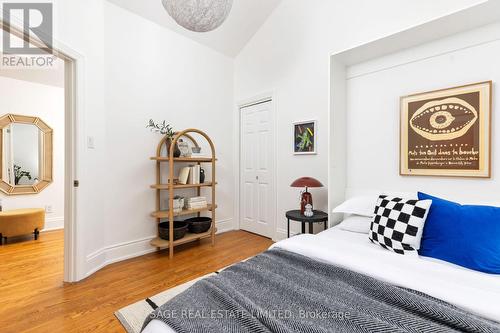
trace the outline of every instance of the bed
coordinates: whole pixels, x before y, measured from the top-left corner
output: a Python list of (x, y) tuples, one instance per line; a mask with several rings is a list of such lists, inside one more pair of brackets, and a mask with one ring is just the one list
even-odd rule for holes
[[(491, 324), (486, 331), (500, 332), (500, 300), (500, 276), (478, 272), (464, 268), (442, 261), (429, 258), (401, 256), (386, 250), (370, 242), (365, 234), (347, 231), (334, 227), (316, 235), (300, 235), (278, 242), (271, 247), (271, 251), (277, 249), (309, 258), (320, 264), (334, 265), (350, 271), (371, 277), (384, 283), (422, 293), (446, 302), (469, 314), (483, 318)], [(148, 323), (143, 332), (148, 333), (170, 333), (175, 331), (162, 321), (155, 319)]]

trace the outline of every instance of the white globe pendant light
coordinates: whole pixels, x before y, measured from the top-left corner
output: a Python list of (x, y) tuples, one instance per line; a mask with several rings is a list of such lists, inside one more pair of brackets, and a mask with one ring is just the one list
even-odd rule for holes
[(171, 17), (180, 25), (189, 30), (197, 32), (206, 32), (211, 31), (219, 27), (226, 19), (232, 7), (233, 0), (162, 0), (163, 5)]

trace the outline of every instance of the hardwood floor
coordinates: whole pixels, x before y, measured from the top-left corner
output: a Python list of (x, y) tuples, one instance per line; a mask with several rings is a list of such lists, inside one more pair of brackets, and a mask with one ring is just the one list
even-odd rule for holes
[(181, 246), (177, 249), (173, 259), (169, 260), (167, 251), (157, 252), (108, 266), (83, 281), (73, 284), (63, 284), (63, 231), (41, 233), (39, 241), (29, 240), (0, 246), (0, 332), (124, 332), (123, 328), (114, 316), (114, 312), (120, 308), (137, 301), (249, 257), (265, 250), (272, 244), (271, 240), (240, 230), (217, 235), (215, 248), (210, 245), (210, 239), (202, 240), (199, 246), (195, 243)]

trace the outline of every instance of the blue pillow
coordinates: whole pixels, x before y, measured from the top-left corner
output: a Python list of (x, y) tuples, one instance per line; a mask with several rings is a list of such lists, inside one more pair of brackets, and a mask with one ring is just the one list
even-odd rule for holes
[(423, 256), (430, 257), (450, 262), (470, 269), (493, 274), (500, 274), (500, 208), (487, 206), (463, 205), (418, 192), (419, 200), (432, 199), (432, 204), (424, 227), (419, 254)]

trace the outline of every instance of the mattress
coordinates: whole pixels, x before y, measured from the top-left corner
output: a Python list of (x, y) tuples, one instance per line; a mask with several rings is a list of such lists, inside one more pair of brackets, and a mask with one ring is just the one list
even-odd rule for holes
[[(483, 273), (474, 271), (442, 261), (423, 257), (402, 256), (386, 250), (370, 242), (367, 235), (343, 230), (335, 227), (316, 235), (300, 235), (276, 243), (271, 248), (277, 247), (309, 257), (323, 262), (335, 264), (395, 285), (420, 291), (434, 297), (441, 299), (467, 311), (495, 321), (500, 322), (500, 276)], [(149, 333), (170, 333), (175, 332), (161, 321), (154, 320), (143, 331)]]

